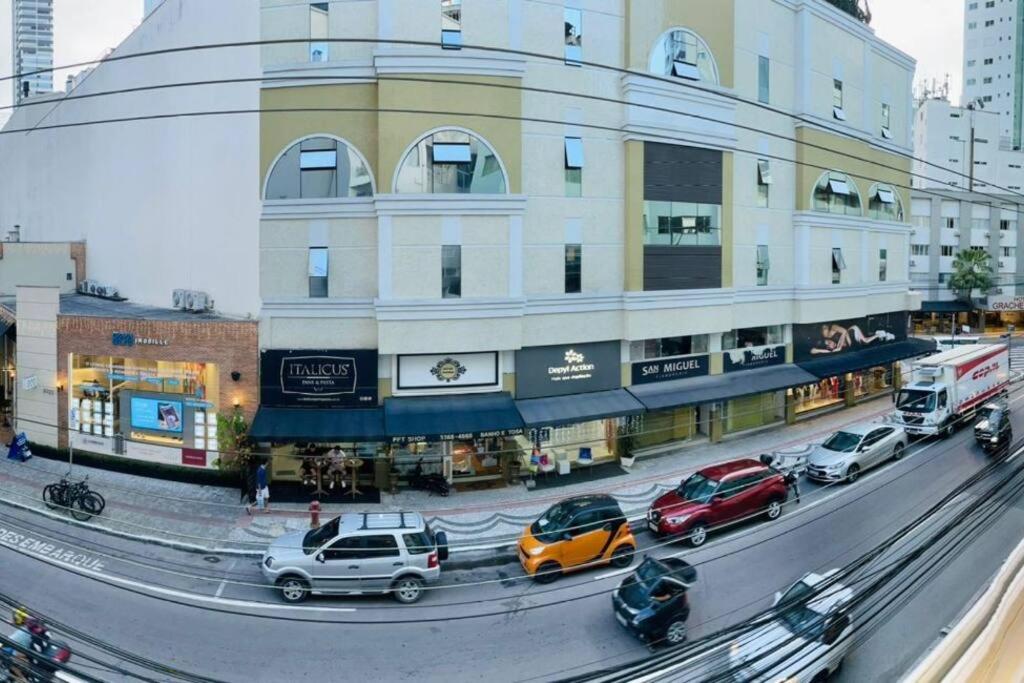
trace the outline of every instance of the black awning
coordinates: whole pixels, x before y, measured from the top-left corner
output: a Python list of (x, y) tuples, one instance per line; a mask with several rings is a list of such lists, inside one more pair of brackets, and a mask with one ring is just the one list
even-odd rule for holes
[(896, 361), (936, 352), (935, 342), (929, 339), (909, 338), (907, 340), (868, 348), (858, 351), (823, 356), (798, 364), (805, 370), (818, 378), (827, 378), (871, 367), (886, 365)]
[(922, 301), (920, 313), (945, 313), (968, 312), (973, 310), (972, 305), (968, 302), (957, 300), (950, 300), (946, 301)]
[(751, 370), (712, 375), (632, 386), (628, 390), (650, 411), (720, 401), (755, 394), (768, 392), (795, 386), (817, 382), (817, 378), (795, 365), (787, 364)]
[(517, 400), (515, 404), (527, 427), (536, 427), (573, 424), (605, 418), (644, 413), (644, 406), (632, 395), (624, 389), (612, 390), (563, 396)]
[(435, 440), (462, 438), (472, 438), (476, 436), (500, 436), (523, 433), (523, 422), (509, 393), (502, 393), (396, 398), (386, 398), (384, 407), (386, 432), (393, 439), (404, 440), (416, 439)]
[(250, 437), (256, 441), (294, 442), (317, 441), (381, 441), (386, 439), (384, 427), (384, 413), (382, 409), (331, 409), (259, 407), (250, 429)]

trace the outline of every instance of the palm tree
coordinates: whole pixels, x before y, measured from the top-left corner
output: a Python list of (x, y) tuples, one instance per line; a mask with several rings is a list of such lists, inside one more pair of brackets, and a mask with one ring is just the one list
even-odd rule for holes
[[(978, 290), (983, 297), (994, 286), (993, 273), (990, 263), (990, 255), (982, 249), (968, 249), (959, 252), (952, 263), (954, 271), (948, 282), (949, 289), (953, 291), (960, 300), (970, 303), (972, 291)], [(983, 326), (981, 319), (983, 312), (979, 312), (979, 328)]]

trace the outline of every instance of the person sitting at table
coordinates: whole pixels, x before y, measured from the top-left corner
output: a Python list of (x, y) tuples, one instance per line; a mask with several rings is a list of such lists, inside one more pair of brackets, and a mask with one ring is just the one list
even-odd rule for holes
[(314, 464), (313, 459), (309, 457), (304, 457), (300, 467), (302, 478), (302, 484), (305, 486), (315, 486), (316, 481), (315, 477)]
[(329, 466), (328, 470), (330, 477), (329, 489), (333, 490), (336, 485), (343, 489), (347, 486), (344, 476), (345, 472), (345, 454), (340, 447), (335, 445), (328, 454), (329, 458)]

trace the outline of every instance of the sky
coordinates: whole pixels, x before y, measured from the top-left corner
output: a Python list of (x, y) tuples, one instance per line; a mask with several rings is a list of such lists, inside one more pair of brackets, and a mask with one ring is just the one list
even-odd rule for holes
[[(868, 0), (873, 16), (872, 25), (878, 36), (917, 59), (916, 84), (925, 79), (941, 84), (949, 73), (951, 101), (957, 102), (961, 88), (962, 68), (963, 0)], [(143, 0), (55, 0), (55, 66), (98, 58), (109, 48), (115, 47), (141, 21)], [(55, 76), (55, 86), (62, 90), (67, 74), (75, 70), (59, 70)]]

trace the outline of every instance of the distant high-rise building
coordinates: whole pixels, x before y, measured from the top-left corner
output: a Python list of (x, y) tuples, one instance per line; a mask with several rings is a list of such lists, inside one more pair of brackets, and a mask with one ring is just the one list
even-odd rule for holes
[(163, 0), (144, 0), (144, 17), (148, 16), (157, 6), (163, 2)]
[(1022, 36), (1024, 17), (1024, 5), (996, 0), (965, 0), (963, 91), (962, 105), (977, 102), (987, 111), (996, 111), (1000, 116), (1000, 142), (1002, 146), (1020, 148), (1024, 131), (1024, 81), (1019, 74), (1024, 61)]
[(17, 78), (12, 80), (14, 91), (14, 100), (19, 103), (24, 97), (53, 92), (53, 72), (48, 70), (53, 69), (53, 0), (13, 0), (12, 10), (13, 32), (13, 67)]

